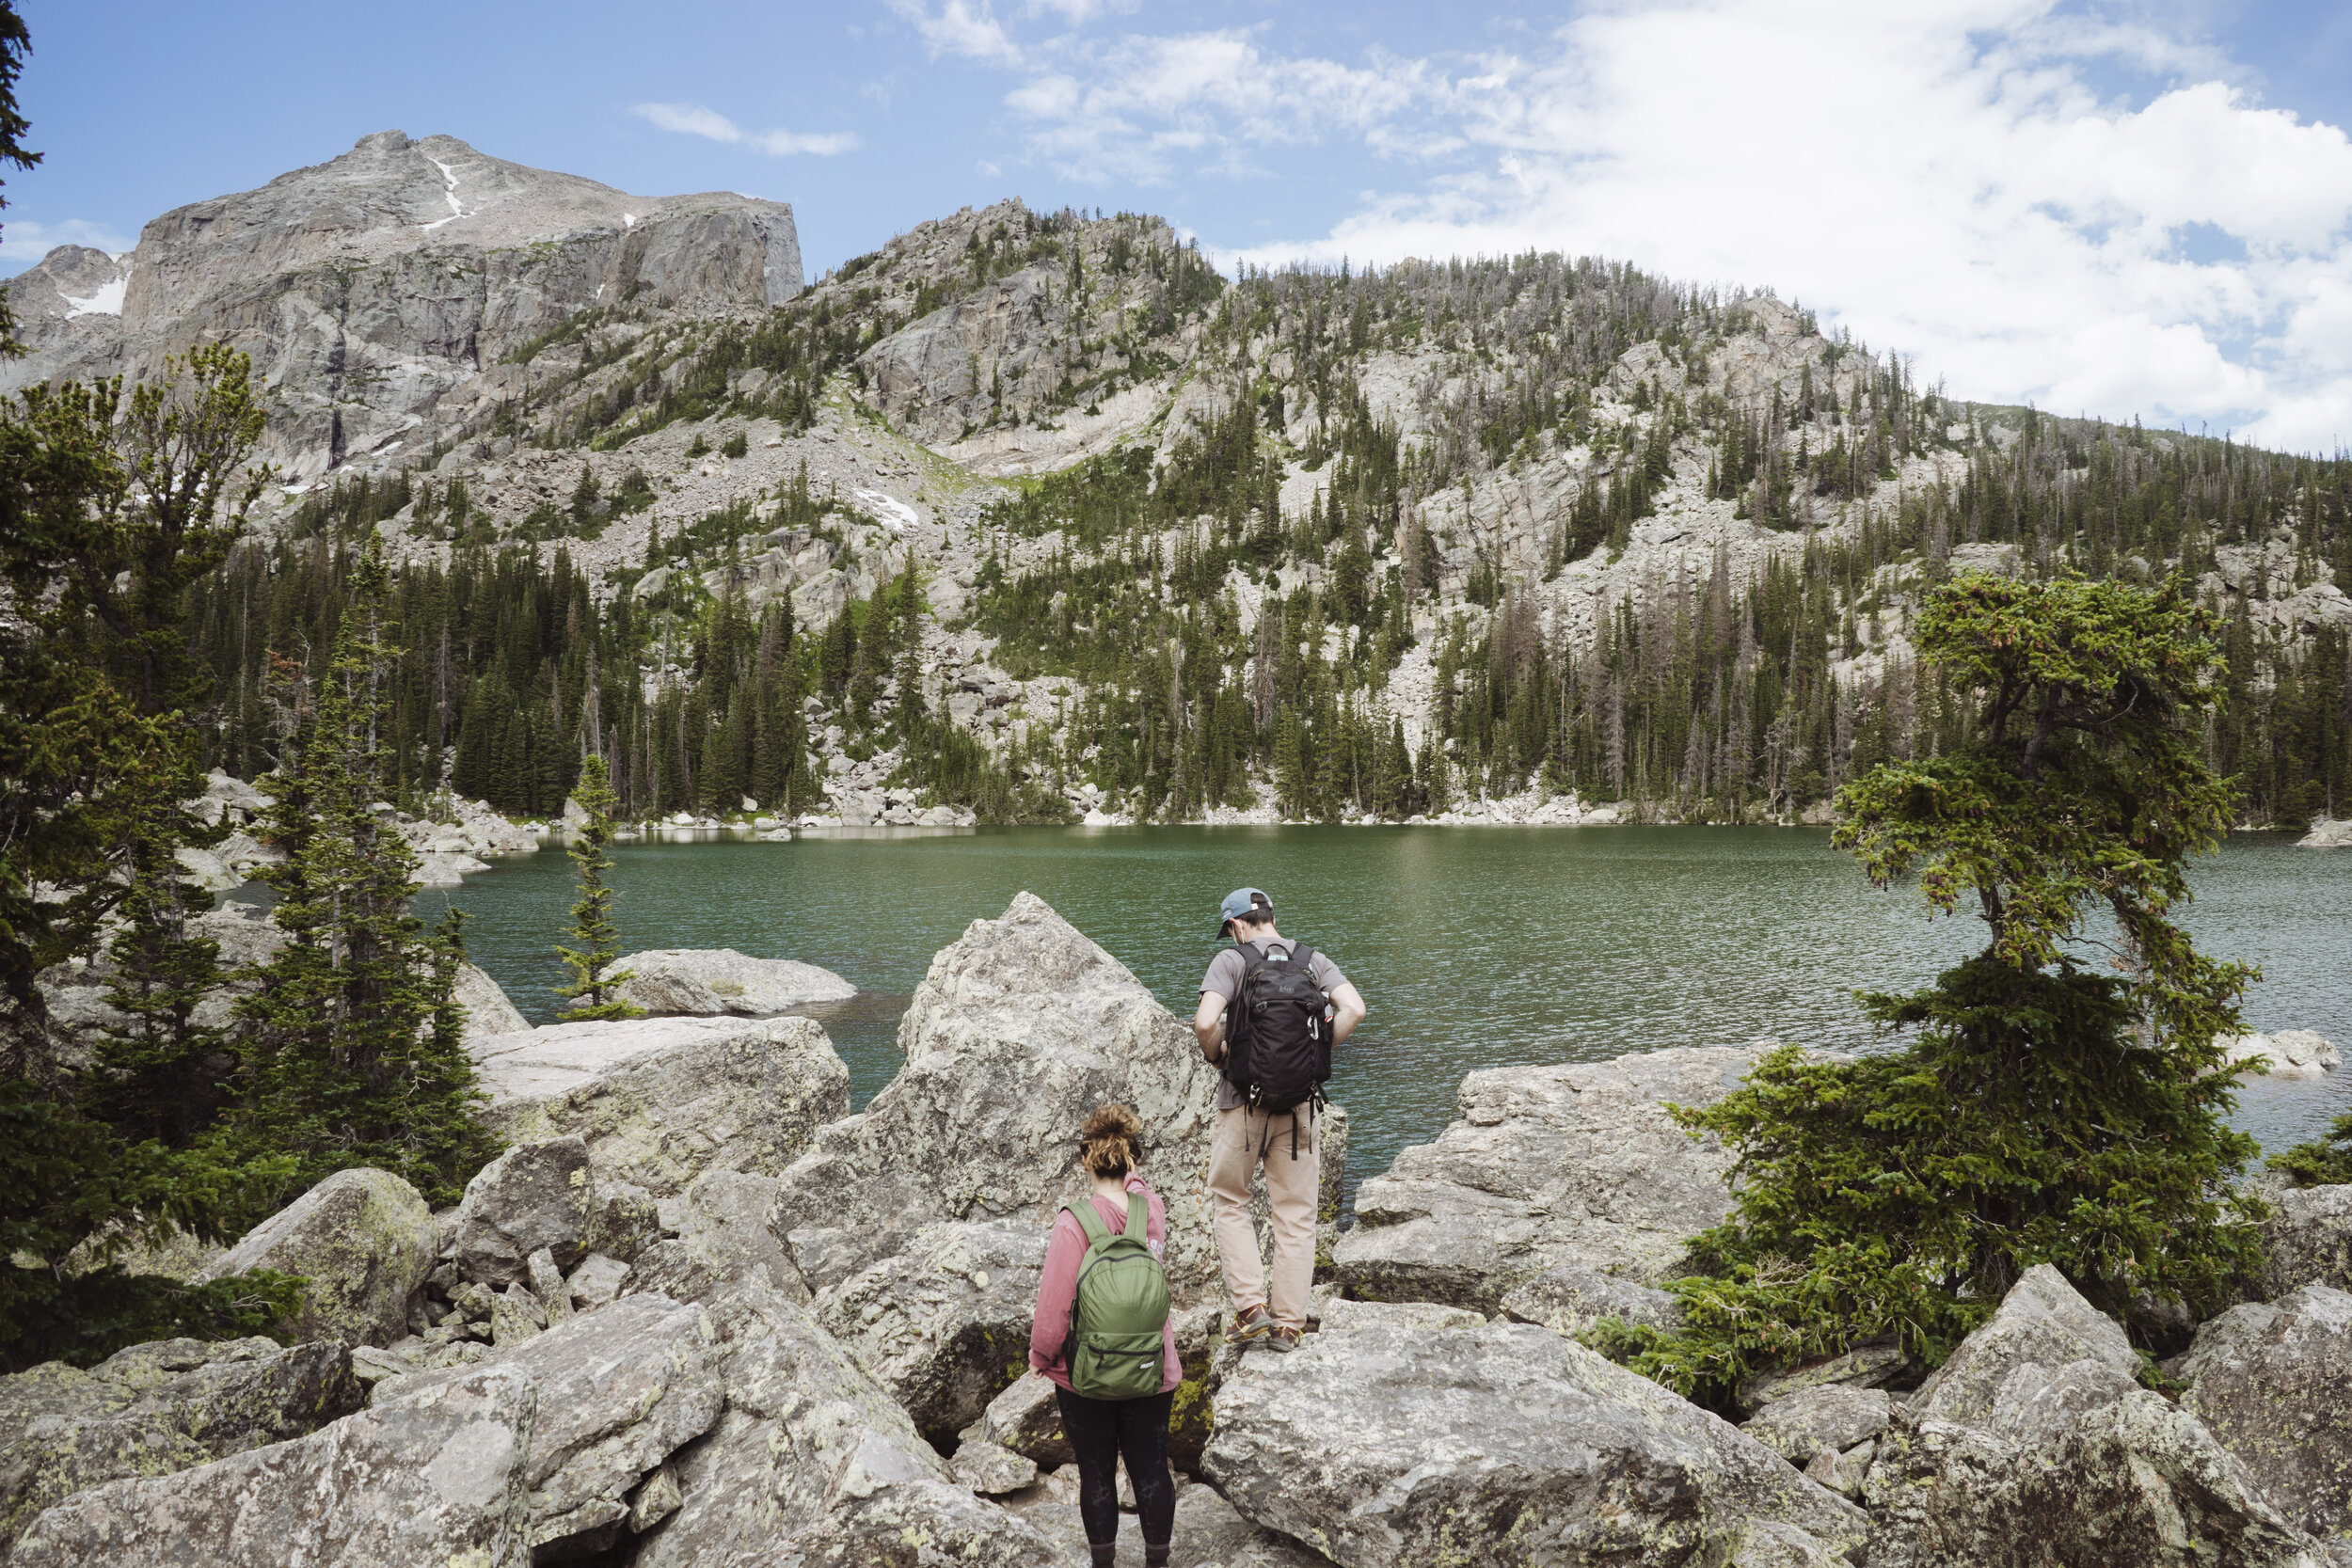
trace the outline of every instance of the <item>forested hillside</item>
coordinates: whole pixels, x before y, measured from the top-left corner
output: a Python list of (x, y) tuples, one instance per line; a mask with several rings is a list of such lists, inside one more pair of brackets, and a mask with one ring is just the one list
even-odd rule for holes
[[(382, 463), (303, 494), (189, 598), (190, 636), (215, 675), (212, 758), (247, 777), (269, 767), (272, 661), (321, 656), (358, 541), (381, 525), (398, 560), (398, 778), (412, 803), (444, 786), (522, 816), (558, 812), (583, 753), (608, 755), (625, 814), (839, 813), (845, 779), (996, 817), (1062, 817), (1097, 801), (1137, 818), (1406, 816), (1545, 790), (1674, 820), (1800, 816), (1876, 758), (1949, 750), (1976, 720), (1913, 659), (1908, 632), (1917, 593), (1956, 570), (2181, 581), (2226, 627), (2228, 703), (2208, 741), (2250, 822), (2299, 823), (2352, 796), (2350, 463), (2250, 450), (2222, 438), (1962, 403), (1772, 297), (1683, 290), (1622, 265), (1553, 257), (1218, 278), (1155, 219), (1030, 214), (1013, 203), (926, 226), (759, 318), (709, 323), (590, 312), (522, 356), (555, 368), (406, 467)], [(809, 475), (854, 447), (874, 488)]]

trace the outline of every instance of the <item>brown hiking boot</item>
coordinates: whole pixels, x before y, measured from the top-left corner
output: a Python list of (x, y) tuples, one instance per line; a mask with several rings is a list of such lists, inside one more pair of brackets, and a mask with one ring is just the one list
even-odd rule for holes
[(1244, 1342), (1262, 1338), (1271, 1330), (1272, 1323), (1263, 1305), (1253, 1305), (1238, 1311), (1234, 1316), (1227, 1333), (1228, 1339), (1235, 1342)]
[(1301, 1340), (1301, 1331), (1295, 1327), (1275, 1326), (1266, 1334), (1265, 1347), (1284, 1354), (1296, 1349)]

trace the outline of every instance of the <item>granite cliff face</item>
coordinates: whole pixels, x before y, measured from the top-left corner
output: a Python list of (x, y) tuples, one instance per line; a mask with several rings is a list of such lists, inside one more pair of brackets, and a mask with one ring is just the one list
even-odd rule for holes
[(125, 257), (64, 246), (11, 288), (33, 354), (0, 370), (0, 388), (70, 376), (156, 374), (164, 357), (213, 338), (249, 352), (274, 406), (262, 455), (297, 479), (316, 476), (360, 454), (429, 446), (443, 425), (522, 390), (530, 377), (509, 356), (584, 311), (628, 299), (657, 311), (699, 317), (760, 313), (801, 292), (801, 258), (789, 206), (727, 193), (640, 198), (579, 177), (538, 170), (486, 155), (453, 136), (373, 134), (329, 163), (286, 173), (259, 189), (190, 204), (151, 220)]

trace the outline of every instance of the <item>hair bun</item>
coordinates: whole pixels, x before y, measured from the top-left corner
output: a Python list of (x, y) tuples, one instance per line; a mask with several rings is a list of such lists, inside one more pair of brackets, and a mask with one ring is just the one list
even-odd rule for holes
[(1139, 1117), (1129, 1106), (1110, 1101), (1095, 1109), (1087, 1118), (1080, 1134), (1081, 1160), (1091, 1174), (1100, 1177), (1122, 1176), (1139, 1164), (1142, 1149), (1142, 1127)]

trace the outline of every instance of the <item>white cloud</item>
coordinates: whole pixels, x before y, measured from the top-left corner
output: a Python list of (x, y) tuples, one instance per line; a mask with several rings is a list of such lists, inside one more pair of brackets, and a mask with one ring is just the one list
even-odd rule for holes
[(1379, 56), (1364, 67), (1269, 54), (1253, 28), (1160, 37), (1132, 35), (1101, 42), (1066, 39), (1041, 53), (1028, 80), (1007, 94), (1007, 105), (1028, 125), (1027, 151), (1067, 178), (1160, 183), (1180, 166), (1232, 173), (1259, 173), (1254, 154), (1263, 149), (1358, 136), (1382, 151), (1444, 151), (1459, 141), (1416, 136), (1410, 149), (1391, 132), (1409, 113), (1453, 95), (1453, 87), (1423, 63)]
[[(1443, 83), (1422, 74), (1396, 114), (1363, 133), (1374, 147), (1434, 134), (1473, 150), (1466, 164), (1368, 203), (1325, 236), (1236, 252), (1253, 261), (1497, 254), (1535, 246), (1622, 258), (1683, 279), (1777, 285), (1879, 346), (1903, 349), (1959, 395), (2158, 420), (2207, 420), (2290, 449), (2326, 449), (2351, 437), (2352, 144), (2341, 130), (2259, 104), (2221, 80), (2183, 82), (2136, 107), (2103, 98), (2091, 84), (2097, 64), (2213, 68), (2210, 58), (2153, 35), (2067, 24), (2038, 0), (1936, 0), (1910, 7), (1781, 5), (1766, 0), (1685, 0), (1679, 5), (1593, 8), (1527, 54), (1486, 59)], [(2183, 254), (2183, 229), (2204, 224), (2242, 245), (2243, 259), (2194, 261)]]
[(725, 144), (742, 146), (771, 156), (805, 155), (829, 156), (854, 150), (860, 144), (859, 138), (851, 133), (795, 133), (780, 130), (756, 133), (743, 131), (719, 113), (699, 104), (645, 103), (634, 105), (631, 112), (664, 130), (701, 136)]
[[(1200, 33), (1086, 32), (1125, 0), (1020, 0), (1019, 18), (1072, 29), (1034, 43), (1016, 40), (986, 0), (885, 0), (930, 52), (1016, 73), (1004, 101), (1034, 159), (1071, 180), (1151, 185), (1196, 175), (1261, 176), (1280, 149), (1354, 141), (1391, 182), (1327, 232), (1222, 253), (1232, 260), (1390, 260), (1552, 248), (1620, 259), (1681, 280), (1778, 288), (1879, 347), (1901, 350), (1959, 396), (2213, 426), (2282, 447), (2324, 450), (2352, 439), (2352, 139), (2249, 95), (2245, 69), (2175, 28), (2061, 12), (2056, 0), (1597, 0), (1558, 29), (1513, 49), (1420, 60), (1375, 53), (1355, 64), (1279, 50), (1270, 24)], [(2124, 100), (2118, 80), (2164, 84)]]
[(79, 245), (119, 255), (130, 249), (134, 242), (107, 225), (78, 219), (68, 219), (54, 223), (6, 216), (0, 227), (0, 266), (5, 266), (10, 275), (39, 262), (52, 249), (62, 245)]
[(930, 12), (925, 0), (885, 0), (891, 10), (914, 25), (929, 55), (934, 58), (946, 55), (988, 64), (1009, 65), (1019, 63), (1021, 54), (995, 18), (988, 0), (945, 0), (937, 15)]

